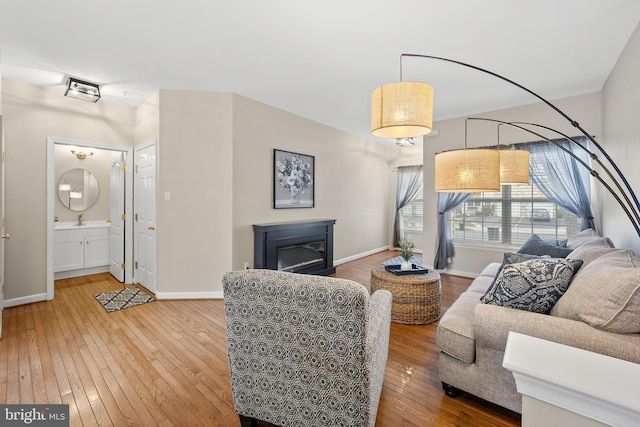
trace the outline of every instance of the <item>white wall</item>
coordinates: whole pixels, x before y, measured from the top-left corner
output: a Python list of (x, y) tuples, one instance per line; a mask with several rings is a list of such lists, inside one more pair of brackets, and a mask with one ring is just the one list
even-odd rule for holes
[[(640, 198), (640, 169), (638, 165), (638, 159), (640, 155), (640, 133), (637, 126), (640, 115), (640, 86), (637, 81), (640, 74), (640, 25), (634, 32), (618, 60), (607, 81), (602, 91), (603, 107), (603, 146), (616, 163), (629, 182), (636, 196)], [(640, 254), (640, 239), (635, 231), (631, 228), (630, 221), (610, 195), (606, 194), (602, 198), (603, 233), (611, 238), (618, 247), (632, 248), (636, 254)]]
[(135, 140), (135, 146), (138, 146), (159, 138), (160, 130), (160, 106), (159, 108), (160, 99), (159, 92), (157, 92), (138, 106), (135, 111), (135, 126), (134, 130)]
[[(232, 172), (233, 168), (232, 95), (228, 93), (214, 93), (162, 90), (159, 97), (160, 116), (159, 120), (160, 132), (158, 151), (159, 164), (157, 185), (159, 196), (157, 206), (157, 292), (166, 294), (181, 293), (191, 297), (211, 296), (210, 292), (221, 291), (221, 281), (223, 274), (231, 269), (233, 248), (232, 230), (233, 214)], [(163, 194), (170, 191), (171, 201), (165, 201)]]
[[(436, 248), (437, 222), (437, 194), (434, 190), (434, 182), (433, 167), (435, 154), (442, 151), (463, 148), (465, 135), (465, 117), (435, 122), (433, 128), (439, 132), (437, 136), (425, 137), (424, 150), (424, 185), (425, 189), (424, 260), (425, 265), (432, 266)], [(572, 136), (580, 134), (563, 117), (544, 104), (536, 103), (530, 105), (474, 115), (469, 117), (483, 117), (506, 121), (526, 121), (545, 125)], [(558, 107), (581, 124), (583, 128), (598, 139), (601, 134), (601, 98), (599, 92), (551, 101)], [(502, 260), (504, 248), (485, 246), (458, 245), (454, 246), (456, 255), (449, 267), (451, 273), (475, 277), (489, 262)], [(485, 122), (468, 122), (468, 147), (495, 145), (497, 141), (496, 127)], [(513, 129), (502, 129), (500, 143), (524, 142), (536, 139), (532, 135)]]
[[(318, 219), (336, 219), (335, 231), (334, 260), (344, 260), (356, 255), (387, 246), (388, 202), (388, 187), (389, 171), (384, 146), (238, 95), (234, 95), (233, 154), (233, 215), (234, 251), (233, 268), (240, 269), (247, 260), (253, 267), (253, 224)], [(272, 209), (273, 176), (273, 149), (279, 149), (315, 156), (315, 208)]]

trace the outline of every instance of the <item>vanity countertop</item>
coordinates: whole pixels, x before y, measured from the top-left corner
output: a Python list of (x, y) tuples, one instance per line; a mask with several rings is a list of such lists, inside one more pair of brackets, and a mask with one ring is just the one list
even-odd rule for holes
[(81, 226), (76, 223), (78, 222), (55, 222), (54, 226), (54, 230), (66, 230), (77, 229), (100, 228), (106, 228), (110, 227), (110, 223), (109, 223), (104, 220), (99, 220), (95, 221), (85, 221)]

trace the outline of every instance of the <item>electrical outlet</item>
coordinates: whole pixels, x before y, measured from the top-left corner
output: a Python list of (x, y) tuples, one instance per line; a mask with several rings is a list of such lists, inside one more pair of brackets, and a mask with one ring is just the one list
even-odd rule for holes
[(248, 260), (247, 262), (244, 263), (244, 269), (246, 270), (250, 269)]
[(359, 236), (357, 239), (357, 244), (360, 245), (361, 243), (361, 239)]

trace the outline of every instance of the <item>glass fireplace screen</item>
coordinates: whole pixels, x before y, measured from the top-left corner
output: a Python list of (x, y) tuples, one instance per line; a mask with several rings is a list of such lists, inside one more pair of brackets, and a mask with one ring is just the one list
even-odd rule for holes
[(302, 244), (283, 247), (279, 247), (277, 251), (277, 269), (281, 271), (294, 272), (298, 272), (313, 267), (324, 265), (326, 260), (325, 245), (324, 240)]

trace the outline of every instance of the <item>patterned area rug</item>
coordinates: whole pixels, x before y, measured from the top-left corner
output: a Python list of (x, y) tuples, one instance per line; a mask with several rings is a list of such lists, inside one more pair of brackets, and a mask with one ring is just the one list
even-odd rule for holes
[(94, 296), (98, 302), (102, 305), (107, 312), (111, 312), (120, 310), (154, 301), (155, 300), (136, 286), (130, 286), (123, 289), (96, 294)]

